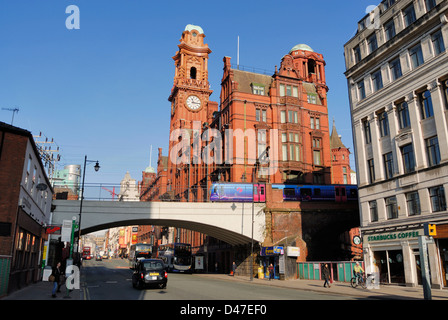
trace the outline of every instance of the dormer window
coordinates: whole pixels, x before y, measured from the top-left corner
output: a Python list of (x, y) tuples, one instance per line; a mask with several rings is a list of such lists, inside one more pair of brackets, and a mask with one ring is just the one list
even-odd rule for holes
[(251, 84), (252, 88), (252, 93), (258, 95), (264, 95), (265, 93), (265, 89), (264, 85), (259, 84), (255, 83), (253, 83)]

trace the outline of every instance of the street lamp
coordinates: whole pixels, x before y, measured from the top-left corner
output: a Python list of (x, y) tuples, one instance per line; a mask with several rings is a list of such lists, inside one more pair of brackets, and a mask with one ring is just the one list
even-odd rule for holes
[[(86, 155), (85, 158), (83, 170), (83, 178), (81, 188), (81, 198), (79, 216), (79, 222), (78, 241), (78, 253), (80, 252), (79, 247), (80, 247), (81, 235), (81, 225), (82, 209), (84, 194), (85, 174), (86, 170), (86, 166), (87, 162), (91, 163), (96, 161), (92, 160), (88, 160)], [(94, 168), (95, 172), (99, 171), (100, 167), (99, 163), (97, 160), (96, 163), (94, 166)]]

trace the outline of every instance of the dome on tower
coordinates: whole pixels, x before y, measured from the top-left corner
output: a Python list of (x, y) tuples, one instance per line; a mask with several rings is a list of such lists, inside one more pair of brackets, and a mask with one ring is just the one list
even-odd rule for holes
[(305, 44), (297, 44), (297, 45), (293, 47), (290, 51), (290, 53), (294, 51), (300, 50), (314, 52), (312, 48), (309, 46)]
[(194, 25), (190, 24), (188, 24), (185, 28), (184, 32), (185, 31), (189, 31), (196, 30), (201, 34), (204, 34), (203, 29), (199, 26)]
[(145, 169), (145, 173), (155, 173), (155, 169), (153, 167), (149, 166)]

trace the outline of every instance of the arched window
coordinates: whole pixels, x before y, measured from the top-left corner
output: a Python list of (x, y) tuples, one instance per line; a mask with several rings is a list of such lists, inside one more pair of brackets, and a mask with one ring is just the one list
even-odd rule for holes
[(195, 67), (191, 67), (190, 72), (190, 79), (196, 79), (196, 77), (197, 71)]

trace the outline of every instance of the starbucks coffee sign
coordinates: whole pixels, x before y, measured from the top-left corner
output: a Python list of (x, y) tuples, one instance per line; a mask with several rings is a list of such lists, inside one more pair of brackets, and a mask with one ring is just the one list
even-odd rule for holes
[(423, 235), (423, 230), (406, 230), (408, 231), (403, 231), (388, 233), (377, 234), (367, 235), (364, 236), (364, 240), (367, 240), (367, 242), (392, 241), (390, 240), (408, 240), (413, 239), (417, 240), (420, 235)]

